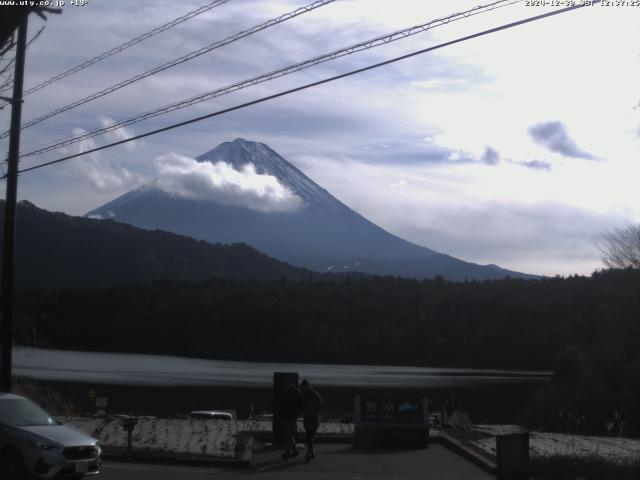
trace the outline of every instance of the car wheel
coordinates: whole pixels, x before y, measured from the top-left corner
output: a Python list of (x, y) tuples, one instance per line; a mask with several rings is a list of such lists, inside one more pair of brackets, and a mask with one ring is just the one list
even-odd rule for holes
[(22, 457), (18, 451), (12, 449), (4, 451), (0, 457), (0, 480), (26, 480), (26, 472)]

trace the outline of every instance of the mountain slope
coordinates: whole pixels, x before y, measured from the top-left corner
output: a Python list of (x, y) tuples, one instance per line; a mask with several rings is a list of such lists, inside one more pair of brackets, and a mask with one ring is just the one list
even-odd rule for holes
[[(307, 278), (317, 275), (307, 270), (291, 266), (267, 256), (244, 244), (224, 245), (215, 245), (167, 232), (142, 230), (129, 225), (112, 221), (90, 219), (45, 211), (28, 202), (19, 202), (17, 217), (15, 279), (18, 288), (85, 288), (156, 279), (176, 279), (203, 280), (215, 277), (222, 277), (247, 280), (273, 280), (285, 277), (293, 280)], [(0, 219), (4, 218), (4, 201), (0, 205)], [(4, 224), (0, 221), (0, 233)]]
[(236, 139), (232, 142), (226, 142), (197, 158), (197, 162), (226, 163), (239, 172), (252, 163), (257, 174), (274, 176), (279, 183), (302, 200), (303, 207), (295, 210), (266, 212), (213, 200), (196, 199), (170, 193), (152, 184), (138, 188), (91, 212), (87, 215), (113, 219), (147, 229), (161, 229), (213, 242), (246, 242), (261, 251), (289, 263), (320, 271), (360, 271), (365, 273), (425, 278), (441, 275), (452, 280), (502, 278), (506, 276), (525, 277), (529, 276), (491, 266), (483, 266), (466, 262), (408, 242), (384, 230), (349, 208), (309, 178), (265, 144)]

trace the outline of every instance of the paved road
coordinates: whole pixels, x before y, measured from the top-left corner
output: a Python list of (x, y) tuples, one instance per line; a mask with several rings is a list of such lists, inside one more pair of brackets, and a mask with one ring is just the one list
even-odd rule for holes
[(370, 452), (355, 450), (349, 445), (319, 445), (318, 457), (308, 464), (297, 458), (285, 463), (279, 458), (280, 452), (265, 452), (254, 456), (255, 467), (251, 469), (230, 469), (195, 467), (185, 467), (116, 463), (105, 463), (102, 480), (140, 480), (152, 478), (156, 480), (204, 480), (216, 476), (226, 476), (242, 480), (247, 479), (258, 480), (293, 479), (303, 478), (307, 480), (480, 480), (493, 479), (493, 477), (469, 462), (439, 445), (432, 445), (427, 449), (407, 451), (400, 450)]

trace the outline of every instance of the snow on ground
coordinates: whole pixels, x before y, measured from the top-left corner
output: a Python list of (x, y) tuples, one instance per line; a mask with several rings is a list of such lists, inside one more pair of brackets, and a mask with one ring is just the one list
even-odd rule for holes
[(471, 426), (471, 430), (479, 432), (488, 435), (492, 436), (508, 434), (513, 433), (517, 433), (525, 431), (524, 427), (517, 425), (504, 425), (500, 424), (494, 425), (484, 425), (480, 424)]
[[(132, 436), (133, 447), (134, 451), (157, 451), (168, 452), (178, 455), (200, 455), (221, 458), (235, 458), (237, 425), (235, 421), (188, 419), (159, 419), (151, 417), (139, 417)], [(102, 447), (117, 449), (127, 448), (127, 434), (122, 425), (122, 418), (113, 416), (101, 418), (93, 417), (59, 417), (59, 421), (80, 429), (98, 439)]]
[[(618, 463), (640, 460), (640, 440), (614, 437), (601, 437), (538, 432), (530, 432), (530, 453), (532, 457), (564, 456), (578, 458), (596, 458)], [(514, 433), (522, 431), (522, 427), (510, 425), (480, 425), (472, 427), (472, 429), (484, 434), (492, 436), (470, 442), (473, 445), (494, 457), (496, 453), (496, 442), (495, 435)]]
[[(352, 423), (330, 422), (321, 422), (317, 434), (321, 436), (329, 435), (327, 436), (354, 436), (354, 426)], [(238, 432), (271, 432), (272, 428), (272, 424), (270, 420), (246, 420), (242, 421), (238, 421)], [(298, 420), (298, 432), (303, 432), (304, 430), (302, 420)]]
[[(187, 419), (161, 419), (153, 417), (137, 417), (138, 422), (134, 429), (132, 438), (134, 452), (167, 452), (174, 455), (199, 455), (220, 458), (235, 459), (238, 433), (271, 432), (271, 420), (244, 420), (238, 421)], [(58, 417), (60, 422), (80, 429), (99, 440), (101, 447), (108, 449), (123, 449), (127, 447), (127, 432), (123, 429), (121, 416), (111, 416), (103, 417), (88, 416), (84, 417)], [(336, 422), (322, 422), (318, 431), (318, 435), (341, 435), (350, 436), (354, 434), (354, 425)], [(298, 432), (303, 432), (302, 420), (299, 420)]]
[[(138, 423), (133, 432), (133, 447), (135, 451), (169, 452), (176, 455), (198, 455), (220, 458), (235, 458), (237, 433), (263, 432), (271, 432), (271, 420), (243, 420), (237, 421), (186, 419), (160, 419), (152, 417), (138, 417)], [(637, 461), (640, 457), (640, 440), (609, 437), (597, 437), (538, 432), (530, 432), (530, 452), (532, 457), (566, 456), (577, 458), (597, 458), (614, 462)], [(127, 448), (127, 433), (122, 426), (122, 417), (115, 416), (101, 417), (60, 417), (59, 421), (80, 429), (97, 438), (103, 447), (117, 449)], [(469, 443), (494, 458), (496, 454), (496, 435), (514, 433), (522, 431), (522, 427), (511, 425), (477, 425), (470, 428), (485, 436)], [(322, 422), (318, 431), (319, 436), (352, 436), (354, 432), (354, 425), (349, 423), (331, 422)], [(299, 421), (298, 431), (303, 433), (302, 421)]]

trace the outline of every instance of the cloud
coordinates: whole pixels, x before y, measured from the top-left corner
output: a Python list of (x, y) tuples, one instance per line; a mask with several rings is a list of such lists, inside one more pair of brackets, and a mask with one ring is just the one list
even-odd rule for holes
[(174, 153), (158, 156), (154, 161), (157, 177), (153, 182), (154, 186), (170, 194), (186, 198), (216, 201), (228, 205), (244, 207), (263, 212), (281, 212), (297, 210), (303, 207), (303, 200), (280, 183), (275, 176), (257, 174), (253, 164), (247, 164), (240, 172), (225, 162), (199, 162), (195, 159)]
[[(456, 162), (473, 162), (493, 166), (499, 165), (503, 159), (498, 151), (492, 147), (487, 145), (484, 149), (484, 152), (479, 156), (459, 151), (452, 152), (448, 157), (449, 161)], [(504, 159), (505, 164), (510, 164), (535, 170), (543, 170), (550, 171), (553, 166), (549, 163), (541, 160), (519, 161), (509, 158)]]
[(513, 162), (519, 165), (525, 166), (525, 167), (536, 170), (545, 170), (550, 171), (552, 167), (550, 163), (544, 161), (538, 160), (531, 160), (533, 161), (517, 162)]
[[(97, 151), (74, 160), (70, 163), (70, 167), (74, 175), (87, 180), (94, 189), (100, 192), (108, 192), (120, 190), (132, 187), (143, 181), (141, 176), (132, 172), (125, 168), (115, 164), (109, 160), (102, 159)], [(85, 152), (96, 147), (97, 145), (93, 138), (89, 138), (78, 143), (77, 148), (77, 153)], [(74, 136), (86, 133), (86, 131), (80, 128), (74, 128), (73, 131)]]
[(141, 178), (137, 175), (124, 168), (103, 163), (100, 159), (90, 158), (75, 161), (72, 168), (75, 174), (89, 181), (90, 185), (96, 190), (100, 192), (108, 192), (117, 191), (133, 187), (141, 182)]
[(370, 145), (366, 145), (363, 147), (365, 151), (366, 150), (381, 150), (379, 149), (385, 150), (390, 148), (389, 144), (379, 143), (378, 144)]
[(405, 179), (400, 179), (399, 181), (389, 184), (389, 187), (394, 188), (400, 188), (405, 187), (409, 184), (408, 183)]
[(453, 149), (443, 155), (440, 160), (447, 161), (451, 163), (462, 164), (468, 164), (473, 163), (482, 164), (490, 166), (500, 165), (501, 157), (498, 151), (490, 146), (486, 145), (481, 153), (460, 149)]
[[(123, 140), (126, 140), (135, 136), (135, 133), (129, 128), (124, 127), (109, 132), (105, 134), (106, 138), (111, 142), (115, 142)], [(102, 127), (106, 127), (117, 122), (113, 119), (106, 116), (101, 116), (97, 118), (102, 126)], [(135, 150), (139, 141), (131, 141), (124, 144), (124, 147), (129, 150)]]
[[(594, 243), (600, 235), (619, 223), (621, 218), (639, 218), (637, 209), (627, 210), (626, 205), (637, 205), (637, 194), (627, 170), (621, 171), (619, 176), (610, 174), (610, 162), (566, 162), (554, 165), (552, 172), (546, 172), (541, 161), (538, 168), (527, 166), (524, 161), (504, 160), (499, 167), (488, 167), (478, 161), (453, 165), (445, 163), (402, 165), (402, 177), (394, 165), (373, 165), (361, 162), (325, 157), (320, 161), (304, 163), (302, 170), (319, 185), (331, 185), (331, 193), (344, 203), (381, 227), (410, 241), (465, 260), (485, 264), (492, 263), (518, 271), (548, 275), (580, 273), (589, 274), (601, 266), (600, 255)], [(402, 188), (389, 188), (390, 179), (396, 180), (407, 179), (409, 184)]]
[(486, 146), (483, 154), (481, 158), (482, 162), (488, 165), (497, 165), (500, 161), (500, 156), (498, 152), (490, 146)]
[[(616, 218), (553, 202), (530, 204), (515, 202), (494, 201), (483, 205), (441, 205), (438, 210), (420, 225), (415, 224), (410, 227), (397, 226), (393, 230), (404, 238), (446, 253), (454, 253), (457, 257), (483, 264), (491, 263), (523, 272), (549, 275), (574, 273), (589, 274), (601, 266), (600, 257), (596, 244), (606, 230), (616, 223)], [(405, 206), (405, 211), (411, 213), (420, 208), (416, 205), (412, 207)]]
[[(76, 153), (80, 154), (91, 150), (97, 147), (97, 144), (93, 138), (87, 138), (77, 143), (76, 149)], [(87, 131), (81, 128), (75, 128), (72, 130), (73, 136), (79, 136), (87, 133)], [(96, 159), (98, 158), (98, 152), (93, 152), (88, 154), (87, 153), (87, 158)]]
[(551, 151), (562, 155), (566, 157), (587, 159), (592, 160), (597, 157), (579, 148), (573, 139), (569, 136), (565, 126), (562, 122), (556, 121), (537, 123), (529, 128), (528, 132), (535, 142), (545, 147)]

